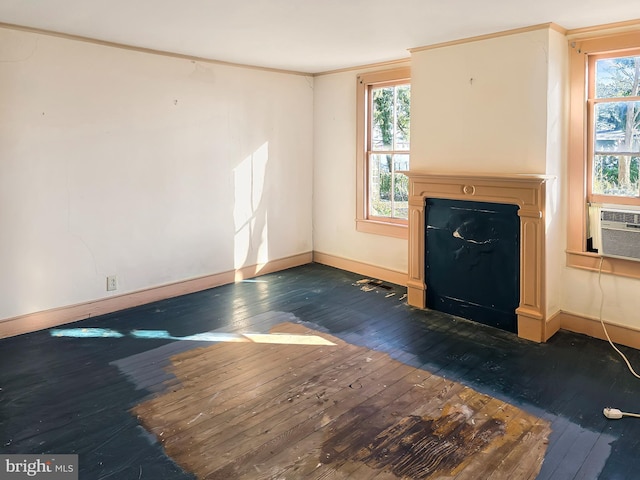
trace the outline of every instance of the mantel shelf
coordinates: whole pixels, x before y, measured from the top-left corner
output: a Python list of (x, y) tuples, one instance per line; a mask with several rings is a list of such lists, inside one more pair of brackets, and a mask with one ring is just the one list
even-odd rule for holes
[(436, 180), (443, 180), (454, 179), (458, 180), (465, 179), (475, 179), (485, 181), (505, 182), (520, 181), (532, 181), (540, 183), (555, 179), (555, 176), (543, 174), (521, 173), (523, 174), (507, 173), (490, 173), (468, 172), (434, 172), (411, 170), (398, 172), (412, 178), (420, 178)]

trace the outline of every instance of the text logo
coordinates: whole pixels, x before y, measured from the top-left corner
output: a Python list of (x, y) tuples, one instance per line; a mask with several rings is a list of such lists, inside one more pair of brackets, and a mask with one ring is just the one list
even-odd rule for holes
[(17, 480), (21, 479), (52, 480), (78, 480), (78, 455), (67, 454), (53, 455), (37, 455), (31, 454), (27, 455), (13, 454), (8, 455), (0, 455), (0, 480)]

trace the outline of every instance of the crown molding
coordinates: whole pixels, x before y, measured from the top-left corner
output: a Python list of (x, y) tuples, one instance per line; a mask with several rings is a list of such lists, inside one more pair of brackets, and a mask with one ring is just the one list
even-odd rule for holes
[(470, 43), (513, 35), (547, 29), (554, 30), (564, 35), (566, 35), (567, 30), (564, 28), (552, 22), (535, 25), (514, 29), (482, 35), (470, 37), (419, 47), (408, 49), (412, 54), (423, 51)]
[(190, 55), (148, 48), (101, 40), (85, 36), (70, 34), (49, 30), (7, 23), (0, 22), (0, 28), (21, 31), (87, 43), (114, 48), (143, 53), (199, 62), (239, 68), (242, 68), (282, 74), (306, 76), (313, 76), (312, 73), (243, 64)]

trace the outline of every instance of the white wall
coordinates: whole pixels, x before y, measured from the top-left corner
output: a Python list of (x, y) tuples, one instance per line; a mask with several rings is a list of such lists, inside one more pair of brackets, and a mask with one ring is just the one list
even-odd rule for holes
[(545, 173), (546, 142), (548, 34), (546, 29), (438, 48), (417, 51), (412, 54), (412, 113), (411, 169), (435, 172)]
[(314, 207), (313, 212), (314, 250), (322, 253), (402, 272), (407, 272), (408, 253), (406, 240), (364, 233), (356, 231), (356, 76), (362, 72), (349, 71), (315, 77), (314, 116)]
[(567, 183), (566, 178), (568, 123), (568, 47), (565, 35), (550, 28), (549, 33), (546, 130), (546, 174), (552, 177), (547, 183), (546, 212), (545, 216), (546, 230), (545, 244), (546, 260), (546, 295), (547, 315), (553, 315), (563, 307), (562, 293), (564, 281), (564, 271), (567, 225), (566, 219)]
[(313, 78), (166, 57), (7, 29), (0, 29), (0, 304), (0, 319), (106, 297), (105, 276), (118, 275), (118, 294), (233, 269), (311, 251)]
[(563, 311), (594, 319), (602, 318), (608, 323), (629, 327), (636, 330), (640, 329), (640, 294), (640, 281), (619, 276), (604, 274), (600, 275), (596, 272), (585, 271), (569, 267), (565, 268), (563, 291)]

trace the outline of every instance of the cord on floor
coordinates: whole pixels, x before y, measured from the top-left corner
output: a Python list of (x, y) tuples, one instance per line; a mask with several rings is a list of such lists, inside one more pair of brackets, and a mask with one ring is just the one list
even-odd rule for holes
[[(603, 306), (604, 302), (604, 291), (601, 282), (602, 266), (604, 258), (601, 255), (598, 272), (598, 284), (600, 291), (600, 296), (599, 319), (605, 335), (609, 343), (612, 347), (622, 358), (626, 364), (629, 370), (635, 377), (640, 379), (640, 376), (633, 368), (627, 357), (617, 347), (612, 341), (609, 335), (602, 317)], [(625, 412), (623, 412), (615, 408), (607, 407), (603, 409), (603, 414), (610, 419), (619, 419), (625, 416), (640, 418), (640, 414)]]

